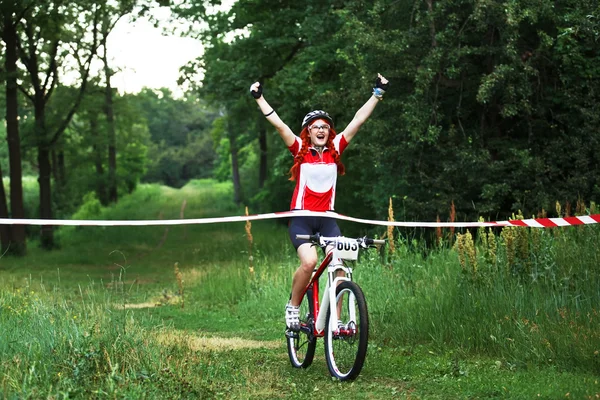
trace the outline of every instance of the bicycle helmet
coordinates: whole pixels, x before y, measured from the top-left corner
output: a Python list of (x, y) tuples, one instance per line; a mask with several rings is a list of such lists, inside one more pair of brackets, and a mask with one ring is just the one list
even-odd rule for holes
[(311, 122), (318, 119), (323, 119), (327, 121), (330, 125), (332, 128), (334, 126), (333, 121), (329, 114), (327, 112), (320, 110), (315, 110), (310, 112), (304, 117), (304, 118), (302, 122), (302, 129), (304, 129)]

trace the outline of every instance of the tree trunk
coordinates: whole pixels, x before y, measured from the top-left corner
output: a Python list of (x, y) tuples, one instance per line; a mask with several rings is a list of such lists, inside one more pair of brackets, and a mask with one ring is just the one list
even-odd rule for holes
[(240, 205), (242, 201), (242, 191), (239, 170), (238, 151), (236, 139), (235, 135), (234, 135), (230, 126), (228, 126), (229, 132), (230, 148), (232, 168), (232, 177), (234, 189), (234, 200), (237, 205)]
[(106, 206), (109, 202), (106, 189), (104, 172), (102, 160), (103, 148), (98, 129), (98, 125), (97, 114), (91, 112), (90, 119), (90, 131), (92, 138), (92, 143), (94, 160), (96, 175), (96, 195), (102, 205)]
[(267, 130), (265, 122), (265, 117), (264, 119), (261, 114), (259, 121), (258, 127), (259, 133), (259, 144), (260, 158), (258, 184), (259, 189), (263, 189), (267, 176), (267, 164), (268, 160), (267, 145)]
[[(42, 146), (38, 147), (38, 157), (39, 175), (38, 179), (40, 192), (40, 219), (52, 219), (51, 186), (51, 176), (50, 153), (47, 149)], [(51, 249), (54, 247), (53, 232), (53, 227), (45, 225), (41, 227), (41, 246), (45, 249)]]
[[(20, 219), (24, 217), (23, 191), (22, 184), (22, 169), (21, 150), (18, 119), (17, 52), (17, 36), (16, 27), (13, 23), (10, 14), (6, 12), (4, 14), (4, 28), (2, 33), (2, 37), (6, 45), (5, 54), (6, 92), (6, 125), (9, 160), (10, 190), (11, 217)], [(11, 232), (11, 253), (17, 255), (24, 255), (26, 252), (26, 237), (24, 225), (13, 225), (8, 228)], [(1, 196), (6, 201), (4, 193)], [(4, 192), (4, 188), (2, 185), (2, 191)]]
[[(4, 253), (5, 249), (8, 249), (11, 243), (11, 234), (10, 225), (0, 225), (0, 256)], [(3, 177), (1, 167), (0, 168), (0, 218), (8, 218), (8, 210), (4, 185), (2, 178)]]
[[(38, 157), (39, 175), (38, 179), (40, 192), (40, 219), (52, 219), (51, 186), (51, 175), (50, 154), (49, 150), (42, 146), (38, 146)], [(51, 249), (54, 247), (53, 232), (53, 227), (45, 225), (41, 227), (41, 246), (45, 249)]]
[[(46, 139), (47, 134), (45, 124), (45, 102), (42, 96), (36, 93), (35, 100), (35, 121), (38, 141), (38, 155), (37, 159), (39, 172), (38, 181), (39, 185), (40, 215), (40, 219), (52, 219), (51, 175), (52, 171), (50, 160), (50, 150)], [(54, 247), (53, 231), (53, 227), (45, 225), (41, 227), (41, 247), (49, 250)]]
[(52, 177), (57, 184), (59, 180), (58, 175), (58, 170), (57, 168), (58, 164), (56, 151), (52, 151), (51, 154), (51, 163)]
[(65, 187), (66, 183), (66, 178), (65, 163), (64, 152), (62, 151), (53, 150), (51, 153), (52, 164), (51, 162), (52, 174), (56, 186), (59, 190)]
[(117, 202), (118, 198), (117, 186), (117, 182), (116, 137), (116, 133), (113, 102), (113, 93), (110, 80), (112, 74), (108, 65), (108, 61), (105, 46), (103, 59), (104, 65), (104, 72), (106, 81), (105, 96), (105, 103), (104, 108), (107, 120), (108, 130), (108, 166), (109, 170), (108, 174), (109, 178), (108, 193), (109, 202)]
[(65, 159), (64, 152), (65, 151), (62, 150), (58, 151), (56, 168), (57, 168), (58, 181), (57, 185), (62, 188), (62, 187), (66, 186), (66, 178), (67, 180), (66, 174)]

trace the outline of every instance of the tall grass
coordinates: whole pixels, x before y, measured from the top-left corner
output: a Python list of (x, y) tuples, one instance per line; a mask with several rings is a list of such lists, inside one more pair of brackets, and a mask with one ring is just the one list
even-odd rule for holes
[[(206, 365), (198, 361), (198, 355), (185, 346), (164, 345), (156, 338), (161, 326), (160, 321), (154, 321), (155, 329), (144, 328), (143, 320), (149, 317), (118, 310), (119, 294), (91, 287), (81, 288), (79, 301), (65, 301), (60, 289), (35, 291), (25, 287), (13, 291), (0, 293), (2, 308), (0, 328), (0, 361), (3, 373), (0, 383), (0, 392), (6, 397), (31, 398), (178, 398), (182, 395), (200, 397), (211, 396), (210, 380), (205, 378)], [(146, 321), (145, 325), (150, 325), (153, 321)]]
[[(145, 398), (215, 397), (212, 379), (228, 380), (228, 372), (217, 364), (199, 361), (200, 355), (180, 343), (160, 343), (156, 338), (167, 327), (175, 306), (180, 311), (177, 296), (184, 284), (186, 291), (185, 307), (172, 323), (193, 327), (215, 314), (221, 314), (216, 321), (227, 326), (228, 318), (253, 289), (254, 284), (248, 273), (246, 235), (240, 223), (189, 227), (105, 228), (61, 228), (57, 233), (62, 250), (48, 253), (32, 248), (26, 258), (4, 257), (0, 261), (3, 277), (0, 288), (0, 363), (4, 375), (0, 382), (0, 394), (22, 398), (79, 398), (102, 397)], [(107, 208), (99, 207), (91, 197), (75, 217), (86, 219), (118, 219), (177, 218), (181, 217), (182, 201), (186, 199), (185, 218), (234, 214), (240, 211), (231, 201), (231, 186), (207, 181), (195, 181), (178, 191), (154, 185), (144, 185), (116, 206)], [(266, 261), (286, 251), (275, 245), (267, 244), (253, 255), (263, 262), (256, 275), (265, 276), (267, 268), (277, 270), (279, 262), (270, 264)], [(258, 246), (285, 235), (284, 227), (256, 223), (255, 239)], [(174, 262), (179, 262), (179, 277), (173, 271)], [(139, 304), (147, 304), (147, 308), (137, 309)]]
[[(496, 253), (492, 261), (482, 242), (472, 243), (473, 258), (479, 265), (475, 268), (468, 265), (468, 256), (461, 257), (458, 247), (424, 251), (417, 245), (398, 239), (393, 257), (373, 249), (364, 254), (355, 270), (355, 278), (365, 292), (370, 311), (372, 340), (381, 345), (411, 347), (423, 344), (433, 344), (441, 350), (483, 355), (494, 357), (510, 368), (546, 365), (554, 365), (566, 369), (580, 369), (595, 372), (600, 370), (600, 333), (597, 329), (600, 306), (600, 251), (597, 245), (600, 241), (600, 232), (596, 225), (545, 230), (529, 230), (525, 228), (510, 228), (520, 241), (514, 249), (506, 246), (506, 235), (491, 234), (486, 238), (495, 240)], [(249, 285), (247, 297), (239, 303), (239, 308), (260, 317), (276, 320), (289, 293), (290, 277), (297, 264), (294, 255), (288, 252), (288, 264), (278, 269), (267, 268)], [(258, 264), (258, 268), (269, 260), (263, 257)]]
[(596, 226), (532, 232), (520, 227), (518, 233), (528, 240), (539, 240), (538, 247), (532, 247), (512, 260), (503, 241), (498, 237), (499, 254), (492, 264), (481, 247), (473, 247), (478, 265), (476, 269), (455, 250), (445, 249), (430, 252), (426, 257), (400, 249), (386, 265), (373, 256), (365, 265), (359, 279), (368, 295), (374, 330), (374, 339), (392, 345), (413, 346), (420, 343), (433, 343), (443, 349), (451, 349), (497, 357), (512, 366), (555, 365), (568, 369), (578, 368), (596, 372), (600, 370), (600, 333), (597, 329), (600, 306), (598, 264), (600, 257), (598, 245), (600, 234)]
[[(48, 253), (32, 248), (26, 258), (1, 257), (0, 310), (0, 391), (5, 397), (32, 398), (147, 397), (219, 397), (215, 383), (231, 380), (231, 366), (220, 365), (217, 357), (195, 351), (172, 332), (218, 332), (222, 335), (281, 340), (284, 327), (282, 315), (298, 260), (282, 223), (256, 220), (251, 226), (252, 248), (247, 241), (249, 236), (243, 223), (178, 227), (116, 228), (60, 228), (61, 250)], [(596, 226), (541, 230), (515, 229), (502, 232), (475, 232), (468, 243), (466, 235), (452, 246), (425, 249), (413, 239), (396, 238), (394, 254), (373, 249), (363, 253), (355, 269), (355, 278), (366, 294), (371, 319), (371, 343), (382, 349), (401, 348), (409, 354), (421, 345), (466, 357), (470, 355), (491, 357), (508, 370), (550, 365), (556, 369), (599, 372), (600, 333), (597, 328), (600, 306), (598, 265), (600, 232)], [(144, 184), (114, 207), (102, 208), (91, 197), (77, 214), (83, 218), (122, 219), (179, 218), (185, 199), (185, 218), (242, 214), (243, 210), (230, 202), (232, 186), (211, 181), (195, 181), (179, 190)], [(252, 271), (247, 260), (253, 256)], [(167, 336), (171, 341), (156, 339)]]

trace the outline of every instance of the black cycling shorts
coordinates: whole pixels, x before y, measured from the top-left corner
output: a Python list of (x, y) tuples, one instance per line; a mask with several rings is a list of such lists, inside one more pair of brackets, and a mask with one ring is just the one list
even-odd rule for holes
[(341, 232), (334, 218), (322, 217), (311, 217), (301, 216), (299, 217), (292, 217), (289, 223), (289, 235), (293, 245), (297, 250), (300, 245), (306, 243), (310, 243), (308, 240), (296, 239), (296, 234), (314, 235), (318, 232), (321, 236), (330, 237), (341, 236)]

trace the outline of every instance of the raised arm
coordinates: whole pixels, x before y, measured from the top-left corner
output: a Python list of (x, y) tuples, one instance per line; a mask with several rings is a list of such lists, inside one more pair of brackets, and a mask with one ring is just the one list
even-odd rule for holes
[(342, 133), (347, 142), (350, 142), (364, 122), (367, 120), (379, 102), (388, 86), (388, 80), (379, 73), (376, 81), (372, 96), (368, 100), (356, 113), (353, 119)]
[(295, 141), (296, 137), (290, 128), (284, 123), (271, 106), (267, 102), (262, 94), (262, 85), (258, 82), (256, 82), (250, 86), (250, 92), (255, 99), (259, 107), (267, 119), (276, 129), (287, 147), (290, 147)]

